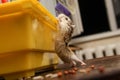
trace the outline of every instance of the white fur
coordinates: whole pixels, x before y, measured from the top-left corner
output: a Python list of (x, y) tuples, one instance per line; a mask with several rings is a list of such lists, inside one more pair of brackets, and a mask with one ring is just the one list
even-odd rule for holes
[[(61, 14), (57, 17), (58, 19), (61, 30), (61, 32), (63, 32), (68, 31), (70, 26), (72, 26), (74, 29), (75, 25), (73, 25), (71, 19), (65, 15), (63, 14)], [(66, 21), (66, 19), (67, 19), (67, 20)]]

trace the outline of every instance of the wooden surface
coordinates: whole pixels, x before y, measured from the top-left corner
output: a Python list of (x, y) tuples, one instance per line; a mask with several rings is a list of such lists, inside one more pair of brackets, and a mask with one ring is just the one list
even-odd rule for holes
[[(120, 76), (119, 78), (120, 74), (120, 56), (114, 56), (110, 57), (107, 57), (95, 59), (88, 60), (84, 61), (88, 64), (86, 66), (82, 66), (78, 65), (77, 67), (80, 71), (80, 69), (86, 69), (90, 67), (88, 66), (95, 65), (95, 69), (92, 70), (88, 73), (81, 73), (78, 71), (77, 70), (75, 74), (73, 74), (63, 75), (63, 76), (51, 79), (52, 78), (48, 78), (45, 80), (120, 80)], [(61, 71), (63, 72), (64, 70), (68, 70), (72, 68), (69, 68), (64, 65), (60, 65), (59, 68), (61, 69), (57, 70), (51, 71), (45, 73), (39, 74), (42, 75), (46, 76), (44, 75), (51, 73), (55, 73)], [(100, 73), (98, 69), (101, 65), (102, 66), (104, 67), (104, 72)]]

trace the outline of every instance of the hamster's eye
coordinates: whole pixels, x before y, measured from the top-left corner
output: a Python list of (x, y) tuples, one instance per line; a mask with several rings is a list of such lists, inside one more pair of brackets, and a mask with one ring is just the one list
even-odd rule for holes
[(68, 20), (68, 18), (64, 18), (67, 20)]

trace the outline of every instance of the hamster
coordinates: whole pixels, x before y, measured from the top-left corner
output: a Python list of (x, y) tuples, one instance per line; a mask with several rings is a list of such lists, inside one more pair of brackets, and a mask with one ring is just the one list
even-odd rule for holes
[(59, 14), (61, 15), (58, 15), (57, 20), (58, 18), (58, 32), (55, 38), (55, 51), (60, 59), (65, 63), (70, 64), (72, 66), (76, 66), (76, 62), (82, 63), (80, 64), (82, 65), (86, 65), (86, 63), (85, 63), (77, 57), (71, 49), (70, 49), (68, 44), (71, 39), (72, 34), (74, 30), (75, 26), (72, 21), (69, 17), (63, 14)]

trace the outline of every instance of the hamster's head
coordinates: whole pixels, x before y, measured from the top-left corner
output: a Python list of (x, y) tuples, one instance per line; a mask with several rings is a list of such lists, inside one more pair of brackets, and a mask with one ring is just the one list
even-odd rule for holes
[(75, 25), (73, 25), (73, 23), (71, 19), (67, 16), (64, 14), (59, 14), (57, 18), (58, 18), (59, 23), (63, 23), (69, 26), (72, 26), (74, 29)]

